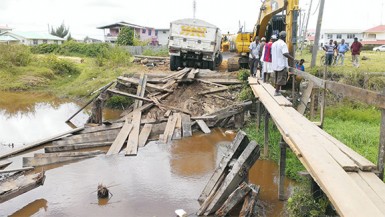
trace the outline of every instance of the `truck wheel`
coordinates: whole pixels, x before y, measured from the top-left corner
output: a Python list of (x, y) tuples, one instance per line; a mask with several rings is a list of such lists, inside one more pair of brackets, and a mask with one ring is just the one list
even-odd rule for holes
[(175, 56), (170, 56), (170, 70), (172, 71), (176, 71), (178, 67), (176, 64), (177, 60), (176, 62), (177, 57)]
[(208, 69), (212, 70), (213, 72), (215, 68), (215, 65), (213, 61), (208, 61)]
[(176, 56), (175, 63), (175, 69), (176, 67), (175, 71), (176, 69), (177, 71), (180, 66), (182, 69), (183, 66), (182, 61), (182, 57), (180, 56)]
[(216, 67), (219, 67), (221, 65), (223, 58), (222, 54), (219, 54), (217, 58), (215, 58), (215, 63)]
[(208, 69), (208, 61), (204, 61), (203, 59), (202, 64), (202, 69)]

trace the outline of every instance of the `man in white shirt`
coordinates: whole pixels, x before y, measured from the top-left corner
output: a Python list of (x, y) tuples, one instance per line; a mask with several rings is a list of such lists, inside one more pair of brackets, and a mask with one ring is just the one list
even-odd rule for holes
[(259, 52), (260, 48), (259, 39), (258, 37), (255, 37), (255, 41), (251, 42), (249, 48), (250, 49), (249, 58), (250, 72), (251, 76), (255, 77), (256, 75), (257, 70), (259, 61)]
[(295, 61), (293, 57), (289, 54), (288, 48), (286, 42), (285, 44), (286, 32), (282, 30), (279, 34), (279, 40), (273, 43), (271, 51), (272, 55), (272, 67), (275, 73), (275, 96), (281, 95), (280, 90), (282, 86), (286, 85), (287, 80), (288, 76), (288, 69), (287, 71), (288, 63), (288, 58), (293, 59), (291, 60)]

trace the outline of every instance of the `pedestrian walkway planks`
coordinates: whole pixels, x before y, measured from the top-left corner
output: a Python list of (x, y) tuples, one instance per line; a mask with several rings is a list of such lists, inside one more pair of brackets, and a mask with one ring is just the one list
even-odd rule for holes
[[(340, 151), (345, 154), (351, 159), (353, 154), (349, 155), (347, 153), (348, 148), (344, 148), (342, 143), (338, 143), (329, 135), (317, 127), (309, 121), (298, 117), (297, 115), (293, 118), (293, 111), (288, 107), (280, 105), (270, 93), (261, 85), (259, 85), (257, 80), (253, 78), (249, 78), (250, 85), (255, 95), (263, 104), (280, 131), (284, 140), (295, 153), (302, 163), (330, 200), (340, 216), (385, 216), (385, 214), (377, 204), (372, 201), (370, 193), (371, 193), (360, 187), (352, 177), (351, 172), (344, 171), (344, 167), (333, 152)], [(385, 185), (378, 179), (381, 190)], [(363, 168), (363, 165), (356, 164), (359, 169)], [(372, 172), (368, 172), (372, 176), (376, 175)], [(374, 188), (374, 184), (370, 184), (370, 188)], [(351, 160), (355, 163), (359, 160)], [(354, 173), (364, 173), (360, 171)]]
[(133, 127), (132, 124), (131, 125), (126, 117), (126, 120), (124, 124), (119, 133), (112, 144), (106, 155), (109, 155), (118, 154), (122, 148), (127, 139), (127, 138), (131, 131)]
[(146, 144), (152, 129), (153, 125), (154, 124), (145, 124), (142, 129), (139, 136), (139, 147), (144, 147)]
[(125, 151), (125, 155), (128, 156), (135, 156), (137, 155), (139, 139), (139, 135), (141, 120), (141, 111), (137, 110), (134, 110), (132, 122), (132, 130), (128, 137), (127, 146)]
[(196, 120), (197, 123), (202, 131), (206, 134), (212, 133), (211, 132), (211, 131), (207, 125), (203, 120)]

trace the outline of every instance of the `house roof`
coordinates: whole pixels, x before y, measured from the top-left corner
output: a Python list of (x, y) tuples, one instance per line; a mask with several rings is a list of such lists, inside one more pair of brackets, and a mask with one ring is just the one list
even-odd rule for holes
[(64, 41), (65, 39), (52, 35), (48, 33), (40, 32), (17, 32), (14, 31), (10, 32), (6, 32), (1, 35), (6, 35), (20, 37), (28, 39), (36, 39), (47, 40), (51, 40)]
[(373, 45), (385, 45), (385, 40), (377, 40), (373, 41), (362, 41), (360, 42), (364, 45), (368, 44)]
[(121, 27), (125, 26), (135, 28), (146, 28), (146, 27), (130, 23), (122, 21), (117, 23), (107, 25), (105, 26), (97, 27), (97, 29), (103, 29), (115, 27)]
[(5, 35), (0, 35), (0, 42), (16, 41), (20, 40), (16, 38), (11, 36)]
[(381, 32), (385, 32), (385, 25), (381, 25), (374, 27), (364, 31), (366, 33), (372, 33)]
[(3, 30), (11, 30), (13, 29), (7, 26), (0, 26), (0, 29)]

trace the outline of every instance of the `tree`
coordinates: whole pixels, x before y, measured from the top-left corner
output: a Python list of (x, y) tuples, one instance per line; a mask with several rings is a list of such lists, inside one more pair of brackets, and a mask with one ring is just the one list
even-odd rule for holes
[(134, 32), (132, 28), (124, 27), (120, 30), (120, 32), (117, 39), (117, 44), (119, 45), (123, 45), (127, 46), (128, 45), (133, 45), (134, 41)]
[(69, 26), (67, 29), (66, 27), (63, 22), (61, 25), (54, 30), (53, 26), (52, 28), (51, 26), (51, 34), (58, 37), (63, 38), (64, 38), (68, 35), (69, 31)]
[(71, 33), (69, 33), (67, 39), (67, 41), (71, 41), (75, 39), (73, 37), (72, 39)]

